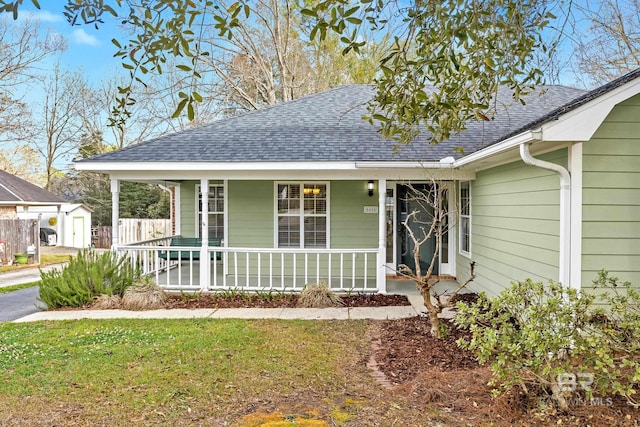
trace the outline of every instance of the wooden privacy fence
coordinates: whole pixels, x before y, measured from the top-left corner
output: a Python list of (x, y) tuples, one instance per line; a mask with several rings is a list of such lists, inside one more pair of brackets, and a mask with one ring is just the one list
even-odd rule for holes
[[(171, 224), (170, 219), (129, 219), (125, 218), (119, 220), (119, 239), (121, 245), (170, 236), (171, 232)], [(92, 241), (95, 246), (99, 248), (110, 248), (112, 241), (112, 226), (99, 226), (92, 229)]]
[(4, 265), (9, 261), (13, 261), (15, 253), (26, 253), (28, 246), (35, 246), (35, 254), (29, 258), (29, 262), (39, 262), (40, 258), (39, 251), (39, 225), (38, 221), (17, 219), (0, 219), (0, 252), (0, 259)]
[(112, 226), (98, 226), (96, 227), (92, 227), (92, 236), (91, 241), (94, 246), (98, 248), (110, 248), (112, 240)]

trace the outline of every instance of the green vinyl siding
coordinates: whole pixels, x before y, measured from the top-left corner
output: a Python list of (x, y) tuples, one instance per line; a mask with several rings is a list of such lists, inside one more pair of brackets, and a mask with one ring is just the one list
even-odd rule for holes
[[(233, 247), (271, 248), (275, 246), (274, 181), (228, 181), (227, 187), (228, 219), (228, 246)], [(366, 189), (366, 181), (331, 181), (329, 187), (329, 212), (330, 248), (338, 249), (353, 248), (378, 248), (378, 214), (364, 214), (364, 206), (378, 206), (378, 196), (368, 197)], [(191, 237), (196, 235), (195, 214), (197, 195), (196, 191), (199, 181), (184, 181), (181, 186), (181, 201), (182, 235)]]
[[(198, 196), (198, 192), (200, 181), (193, 180), (191, 181), (182, 181), (180, 188), (180, 202), (181, 224), (181, 235), (185, 237), (195, 237), (199, 235), (196, 229), (196, 212)], [(217, 180), (212, 180), (208, 182), (211, 185), (224, 183), (223, 181)]]
[(233, 247), (264, 248), (274, 248), (274, 185), (273, 181), (228, 181), (228, 246)]
[[(346, 289), (363, 286), (366, 269), (367, 287), (375, 290), (376, 254), (358, 254), (354, 257), (351, 253), (327, 255), (309, 254), (272, 254), (241, 253), (236, 256), (230, 254), (229, 263), (229, 274), (235, 274), (236, 269), (241, 277), (248, 278), (252, 286), (257, 286), (259, 274), (261, 287), (272, 281), (279, 284), (282, 275), (289, 286), (292, 286), (291, 277), (293, 275), (295, 255), (295, 270), (299, 275), (303, 273), (306, 265), (308, 272), (307, 282), (326, 281), (334, 288), (344, 287)], [(274, 181), (228, 181), (229, 247), (274, 248), (275, 233), (274, 229), (275, 219)], [(369, 197), (366, 192), (366, 181), (332, 181), (329, 185), (329, 212), (330, 244), (332, 249), (377, 248), (378, 214), (364, 214), (364, 206), (377, 204), (377, 196)], [(305, 286), (304, 277), (295, 286)], [(342, 283), (338, 280), (341, 272), (344, 277)], [(269, 277), (270, 267), (274, 273), (273, 277)]]
[[(558, 279), (559, 229), (559, 178), (556, 173), (527, 165), (520, 161), (478, 172), (471, 185), (471, 258), (458, 254), (456, 260), (456, 275), (460, 281), (467, 280), (470, 260), (476, 261), (476, 279), (469, 285), (472, 290), (486, 292), (490, 295), (495, 295), (515, 280), (533, 279), (538, 280)], [(541, 155), (536, 157), (567, 167), (567, 150), (563, 149)]]
[(377, 190), (371, 198), (367, 193), (367, 181), (332, 181), (330, 187), (330, 226), (331, 248), (335, 249), (350, 248), (378, 248), (378, 214), (364, 214), (364, 206), (378, 206), (378, 195)]
[(597, 131), (591, 140), (583, 144), (582, 243), (582, 287), (587, 290), (591, 288), (591, 283), (600, 269), (608, 269), (611, 274), (640, 286), (640, 123), (640, 96), (635, 96), (615, 107)]
[(186, 181), (181, 184), (180, 189), (181, 202), (180, 206), (181, 218), (181, 235), (187, 237), (193, 237), (197, 236), (196, 230), (195, 219), (196, 215), (195, 211), (196, 207), (196, 186), (200, 181)]

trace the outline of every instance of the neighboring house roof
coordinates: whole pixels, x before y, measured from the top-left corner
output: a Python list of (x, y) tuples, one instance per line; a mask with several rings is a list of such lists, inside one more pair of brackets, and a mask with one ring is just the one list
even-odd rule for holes
[(65, 202), (60, 197), (42, 188), (28, 182), (3, 170), (0, 170), (0, 205), (59, 205)]
[(526, 106), (514, 101), (508, 91), (501, 91), (496, 101), (497, 111), (494, 120), (468, 123), (468, 129), (448, 141), (437, 144), (429, 144), (424, 136), (408, 146), (397, 147), (395, 142), (385, 139), (362, 117), (368, 114), (367, 105), (373, 98), (374, 88), (368, 85), (349, 85), (274, 106), (213, 122), (209, 124), (160, 137), (119, 150), (79, 161), (79, 163), (92, 162), (281, 162), (400, 161), (408, 160), (435, 161), (451, 156), (457, 158), (481, 149), (502, 139), (537, 119), (550, 116), (569, 101), (582, 97), (586, 91), (562, 86), (545, 86), (528, 96)]

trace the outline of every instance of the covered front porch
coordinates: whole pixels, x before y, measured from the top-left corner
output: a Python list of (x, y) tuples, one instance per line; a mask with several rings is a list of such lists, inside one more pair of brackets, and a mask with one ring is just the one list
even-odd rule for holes
[[(125, 256), (146, 275), (151, 276), (163, 288), (174, 291), (209, 291), (232, 290), (296, 292), (310, 284), (326, 282), (336, 292), (415, 293), (415, 285), (410, 280), (399, 280), (397, 266), (404, 263), (409, 249), (403, 234), (402, 220), (409, 205), (401, 201), (406, 182), (428, 183), (437, 180), (451, 197), (446, 200), (450, 224), (455, 224), (455, 181), (467, 175), (444, 166), (427, 174), (421, 166), (408, 171), (376, 169), (361, 167), (359, 171), (309, 171), (287, 174), (287, 179), (281, 179), (282, 171), (273, 170), (235, 173), (219, 171), (206, 178), (194, 179), (194, 172), (175, 173), (167, 179), (143, 179), (138, 171), (111, 175), (113, 225), (118, 223), (120, 183), (126, 180), (161, 184), (172, 194), (171, 219), (173, 236), (141, 242), (122, 242), (114, 231), (112, 249)], [(438, 246), (437, 273), (451, 280), (455, 279), (456, 232), (452, 231)], [(147, 175), (163, 176), (158, 170)], [(180, 244), (186, 240), (191, 242), (187, 245)]]

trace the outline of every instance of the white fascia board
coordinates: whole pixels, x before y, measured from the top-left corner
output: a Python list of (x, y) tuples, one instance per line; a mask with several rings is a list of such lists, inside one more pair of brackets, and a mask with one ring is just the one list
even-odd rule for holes
[(614, 107), (618, 104), (640, 93), (640, 79), (635, 79), (592, 100), (581, 106), (576, 108), (565, 114), (556, 120), (548, 122), (540, 126), (541, 134), (541, 139), (545, 141), (587, 141), (591, 139), (594, 134)]
[(453, 163), (428, 162), (410, 161), (360, 161), (355, 163), (355, 167), (359, 169), (375, 168), (376, 169), (390, 168), (397, 169), (451, 169)]
[(536, 141), (534, 132), (526, 131), (503, 141), (492, 145), (488, 147), (456, 160), (453, 164), (454, 167), (460, 167), (465, 166), (477, 161), (482, 160), (505, 151), (519, 147), (520, 144), (532, 142)]
[(80, 162), (75, 164), (75, 170), (105, 172), (130, 171), (134, 170), (139, 171), (192, 171), (196, 170), (203, 171), (241, 171), (245, 170), (262, 171), (303, 170), (354, 170), (356, 167), (354, 162), (314, 162), (310, 161), (308, 162)]
[(83, 170), (90, 170), (109, 174), (112, 179), (138, 181), (157, 181), (198, 180), (204, 177), (210, 179), (257, 180), (341, 180), (395, 179), (397, 180), (424, 179), (435, 176), (439, 179), (473, 179), (472, 172), (455, 170), (450, 163), (441, 164), (434, 162), (427, 163), (411, 162), (371, 162), (301, 162), (293, 163), (279, 162), (231, 163), (143, 163), (122, 162), (118, 163), (96, 163), (91, 166), (82, 164)]
[(328, 169), (324, 170), (315, 170), (299, 171), (289, 170), (267, 171), (205, 171), (201, 170), (185, 171), (138, 171), (132, 170), (128, 171), (110, 172), (111, 178), (123, 181), (147, 181), (152, 180), (159, 182), (166, 178), (174, 181), (179, 180), (198, 180), (204, 177), (211, 180), (278, 180), (282, 181), (327, 180), (374, 180), (385, 179), (402, 181), (409, 180), (428, 180), (432, 179), (447, 180), (454, 180), (458, 179), (467, 180), (475, 178), (475, 172), (466, 170), (452, 169), (375, 169), (341, 170)]

